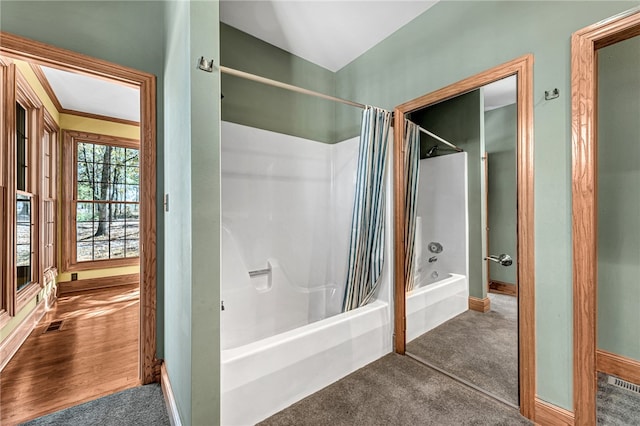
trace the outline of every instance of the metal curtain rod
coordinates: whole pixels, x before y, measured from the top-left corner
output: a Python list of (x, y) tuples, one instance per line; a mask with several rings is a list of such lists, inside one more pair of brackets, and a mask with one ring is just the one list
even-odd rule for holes
[[(328, 95), (275, 80), (220, 65), (219, 68), (221, 72), (227, 74), (280, 88), (329, 100), (360, 108), (366, 109), (366, 105), (352, 101)], [(455, 149), (458, 153), (464, 151), (451, 143), (429, 131), (419, 126), (420, 131)]]
[(463, 150), (455, 145), (449, 142), (435, 134), (419, 126), (418, 127), (420, 131), (420, 132), (424, 133), (445, 144), (451, 147), (457, 151), (458, 152), (463, 152)]
[(218, 67), (221, 72), (265, 84), (312, 96), (334, 101), (348, 105), (365, 109), (367, 105), (335, 97), (289, 84), (248, 73), (223, 66)]

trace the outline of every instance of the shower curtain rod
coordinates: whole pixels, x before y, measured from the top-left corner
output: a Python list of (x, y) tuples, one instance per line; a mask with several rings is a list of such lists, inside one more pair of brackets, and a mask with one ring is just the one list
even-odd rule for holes
[[(284, 89), (325, 99), (364, 109), (366, 109), (367, 105), (328, 95), (275, 80), (220, 65), (219, 68), (221, 72), (227, 74)], [(458, 153), (464, 151), (451, 143), (431, 132), (419, 126), (420, 131), (455, 149)]]
[(281, 88), (300, 93), (318, 97), (325, 99), (330, 100), (348, 105), (366, 109), (366, 105), (348, 100), (335, 97), (318, 92), (270, 79), (230, 68), (221, 65), (219, 68), (221, 72), (261, 83)]
[(449, 142), (435, 134), (419, 126), (418, 127), (420, 132), (424, 133), (445, 144), (456, 150), (458, 152), (463, 152), (463, 150), (455, 145)]

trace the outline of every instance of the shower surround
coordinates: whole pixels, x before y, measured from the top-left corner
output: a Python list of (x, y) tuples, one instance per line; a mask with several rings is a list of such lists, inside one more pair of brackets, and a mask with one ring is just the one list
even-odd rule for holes
[[(222, 297), (224, 308), (221, 314), (222, 378), (222, 424), (255, 423), (391, 351), (390, 269), (391, 255), (387, 246), (385, 267), (377, 299), (366, 306), (344, 314), (340, 313), (345, 284), (358, 152), (358, 138), (330, 145), (231, 123), (222, 122)], [(387, 169), (387, 201), (386, 241), (392, 241), (390, 234), (390, 173)]]

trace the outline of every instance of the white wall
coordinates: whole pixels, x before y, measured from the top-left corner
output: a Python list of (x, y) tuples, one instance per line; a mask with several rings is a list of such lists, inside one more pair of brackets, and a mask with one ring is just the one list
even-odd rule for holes
[[(345, 283), (358, 151), (358, 137), (332, 145), (226, 122), (222, 122), (222, 298), (225, 308), (222, 314), (222, 349), (228, 349), (340, 313)], [(273, 271), (268, 275), (250, 278), (247, 271), (269, 268)]]
[[(420, 163), (417, 208), (420, 225), (416, 231), (416, 247), (420, 247), (416, 252), (416, 286), (429, 284), (447, 277), (451, 273), (468, 276), (468, 229), (467, 188), (467, 153), (457, 153), (448, 155), (422, 159)], [(439, 242), (444, 248), (440, 254), (431, 253), (428, 249), (429, 242)], [(429, 263), (427, 259), (436, 255), (437, 261)], [(438, 272), (439, 278), (431, 277), (434, 272)]]

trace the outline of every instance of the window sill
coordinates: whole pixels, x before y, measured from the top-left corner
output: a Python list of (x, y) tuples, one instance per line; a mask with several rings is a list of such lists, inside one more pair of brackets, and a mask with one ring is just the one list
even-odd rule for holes
[(38, 294), (41, 289), (40, 283), (36, 282), (32, 282), (24, 288), (19, 291), (17, 295), (16, 306), (16, 314), (31, 300)]
[(114, 259), (106, 260), (90, 261), (71, 264), (67, 267), (65, 272), (73, 272), (90, 270), (99, 269), (103, 269), (116, 267), (129, 266), (135, 266), (140, 264), (140, 260), (139, 256), (134, 258), (130, 258)]

